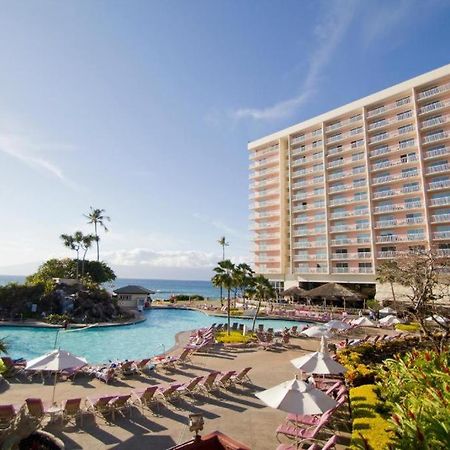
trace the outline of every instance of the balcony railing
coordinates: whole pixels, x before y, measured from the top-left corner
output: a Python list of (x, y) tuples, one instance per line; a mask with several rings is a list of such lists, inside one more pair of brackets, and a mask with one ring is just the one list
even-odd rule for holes
[(335, 246), (339, 246), (351, 244), (368, 244), (371, 242), (370, 238), (343, 238), (339, 239), (335, 239), (331, 240), (331, 245)]
[(443, 148), (439, 148), (435, 149), (425, 152), (424, 157), (425, 160), (431, 158), (450, 154), (450, 147), (441, 147)]
[(426, 105), (424, 106), (419, 109), (419, 115), (425, 114), (429, 112), (436, 111), (440, 110), (450, 105), (450, 101), (438, 101), (436, 102), (431, 103), (433, 104)]
[(450, 231), (439, 231), (433, 233), (433, 238), (437, 240), (445, 240), (450, 239)]
[(328, 272), (328, 268), (326, 267), (296, 267), (295, 270), (296, 273), (326, 273)]
[(372, 253), (370, 252), (358, 252), (354, 253), (332, 253), (332, 259), (343, 259), (347, 260), (362, 259), (371, 259), (372, 257)]
[(418, 160), (416, 156), (409, 156), (411, 157), (401, 158), (397, 160), (392, 160), (380, 162), (372, 165), (372, 169), (375, 170), (386, 168), (408, 163), (415, 162)]
[(403, 235), (392, 235), (380, 236), (376, 236), (376, 242), (379, 243), (404, 242), (419, 241), (421, 241), (425, 240), (425, 236), (424, 234), (416, 233), (412, 234), (411, 232), (411, 234)]
[(422, 129), (430, 128), (436, 126), (438, 126), (447, 122), (448, 122), (450, 116), (448, 115), (443, 115), (445, 116), (434, 117), (423, 121), (421, 124)]
[(450, 180), (440, 180), (442, 181), (437, 181), (431, 182), (428, 184), (429, 190), (435, 190), (450, 187)]
[(446, 214), (431, 215), (431, 221), (432, 223), (443, 222), (449, 222), (450, 220), (450, 213)]
[(278, 145), (275, 145), (263, 150), (252, 150), (251, 153), (250, 157), (252, 160), (264, 155), (277, 151), (278, 153), (279, 149)]
[(422, 142), (424, 143), (422, 144), (426, 144), (438, 141), (449, 138), (449, 136), (450, 136), (448, 132), (437, 132), (439, 133), (434, 133), (424, 137)]
[(421, 100), (426, 99), (447, 91), (450, 90), (450, 83), (449, 83), (444, 84), (444, 85), (431, 88), (421, 92), (417, 95), (418, 100)]
[(389, 175), (381, 177), (373, 178), (372, 180), (372, 184), (374, 185), (386, 183), (402, 179), (418, 176), (419, 172), (416, 170), (412, 171), (404, 172), (403, 173), (395, 175)]
[(450, 205), (450, 196), (446, 196), (446, 197), (435, 198), (430, 200), (430, 206), (437, 206), (446, 205)]
[(250, 174), (250, 179), (256, 178), (270, 174), (277, 173), (279, 172), (279, 168), (277, 167), (273, 167), (275, 168), (269, 168), (261, 170), (256, 170)]
[(360, 273), (373, 273), (373, 268), (369, 267), (333, 267), (332, 269), (332, 273), (337, 273), (341, 274), (346, 273), (353, 273), (351, 274)]
[(403, 106), (410, 103), (410, 97), (407, 102), (406, 99), (401, 102), (395, 102), (385, 105), (379, 107), (372, 110), (368, 111), (367, 116), (368, 118), (376, 116), (382, 114), (386, 112)]

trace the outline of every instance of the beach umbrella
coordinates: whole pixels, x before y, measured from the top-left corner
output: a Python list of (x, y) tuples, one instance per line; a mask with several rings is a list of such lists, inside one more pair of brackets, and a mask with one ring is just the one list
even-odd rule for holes
[(392, 315), (389, 315), (379, 320), (379, 324), (387, 326), (390, 326), (395, 324), (400, 323), (400, 321), (396, 316)]
[(339, 374), (344, 373), (347, 369), (342, 365), (335, 361), (329, 354), (327, 348), (327, 342), (325, 337), (323, 335), (321, 342), (320, 351), (308, 354), (298, 358), (291, 360), (291, 362), (295, 367), (303, 372), (310, 374)]
[(435, 315), (426, 318), (425, 320), (431, 322), (432, 322), (436, 321), (441, 324), (444, 324), (450, 320), (440, 315), (434, 314)]
[(51, 352), (28, 361), (25, 368), (27, 370), (44, 371), (55, 372), (55, 378), (52, 396), (52, 403), (54, 400), (57, 377), (57, 373), (61, 371), (66, 370), (83, 367), (87, 364), (87, 360), (84, 358), (76, 356), (66, 351), (58, 349)]
[(295, 299), (306, 298), (308, 295), (308, 291), (296, 286), (295, 286), (282, 291), (280, 295), (283, 297), (289, 297), (293, 299)]
[(397, 311), (392, 308), (388, 307), (386, 307), (380, 310), (379, 311), (380, 314), (389, 314), (389, 315), (393, 314), (397, 314)]
[(326, 327), (330, 329), (345, 330), (351, 327), (350, 326), (348, 323), (338, 320), (331, 320), (325, 324), (325, 328)]
[(329, 328), (326, 328), (328, 327), (321, 325), (323, 326), (312, 326), (308, 328), (305, 330), (301, 331), (301, 335), (302, 334), (309, 337), (320, 337), (324, 336), (328, 338), (332, 337), (332, 333)]
[(351, 321), (351, 324), (359, 326), (375, 326), (375, 325), (372, 321), (367, 318), (363, 316), (364, 317), (358, 317), (358, 318)]
[(292, 380), (287, 381), (278, 385), (256, 394), (255, 395), (267, 405), (272, 408), (296, 415), (314, 415), (321, 414), (336, 406), (336, 401), (321, 391), (310, 384), (299, 380), (297, 376)]

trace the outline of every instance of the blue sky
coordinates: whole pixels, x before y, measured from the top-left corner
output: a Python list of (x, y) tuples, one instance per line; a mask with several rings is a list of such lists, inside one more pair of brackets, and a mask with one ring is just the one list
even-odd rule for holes
[(25, 274), (49, 257), (69, 255), (57, 236), (77, 230), (90, 231), (82, 214), (92, 206), (106, 209), (112, 220), (109, 233), (103, 236), (101, 255), (121, 276), (208, 279), (211, 267), (222, 254), (216, 240), (224, 234), (231, 243), (226, 252), (237, 262), (250, 259), (248, 208), (248, 165), (247, 142), (396, 83), (449, 63), (450, 22), (450, 1), (374, 1), (267, 1), (263, 0), (127, 1), (0, 1), (0, 166), (1, 170), (0, 209), (0, 274)]

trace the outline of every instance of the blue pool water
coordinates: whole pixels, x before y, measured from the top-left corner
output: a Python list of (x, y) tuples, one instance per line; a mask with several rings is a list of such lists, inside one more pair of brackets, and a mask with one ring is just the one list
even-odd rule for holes
[[(209, 316), (197, 311), (169, 309), (158, 309), (154, 308), (145, 312), (147, 320), (136, 325), (101, 328), (94, 328), (78, 331), (59, 331), (57, 346), (63, 349), (84, 357), (91, 363), (99, 363), (114, 360), (135, 359), (153, 356), (167, 350), (175, 344), (175, 335), (179, 332), (208, 326), (214, 323), (226, 322), (226, 318)], [(6, 338), (10, 355), (14, 358), (22, 357), (28, 359), (34, 358), (52, 350), (54, 346), (57, 329), (39, 328), (0, 327), (0, 338)], [(304, 322), (298, 322), (274, 320), (261, 320), (256, 323), (264, 323), (265, 328), (271, 327), (278, 329), (288, 326), (296, 325), (303, 326)], [(232, 322), (244, 323), (251, 327), (251, 320), (232, 318)]]

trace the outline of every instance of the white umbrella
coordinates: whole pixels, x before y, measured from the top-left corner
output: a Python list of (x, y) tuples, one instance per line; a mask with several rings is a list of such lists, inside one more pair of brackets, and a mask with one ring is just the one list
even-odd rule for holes
[(325, 324), (325, 328), (326, 327), (330, 329), (345, 330), (351, 327), (350, 326), (349, 324), (339, 320), (332, 320)]
[(25, 368), (27, 370), (46, 371), (55, 372), (55, 379), (52, 397), (52, 403), (54, 400), (56, 386), (57, 374), (60, 371), (81, 367), (87, 365), (87, 360), (84, 358), (76, 356), (64, 350), (54, 350), (54, 351), (28, 361)]
[(389, 307), (386, 307), (380, 310), (379, 311), (380, 314), (397, 314), (397, 311)]
[(395, 324), (400, 323), (400, 321), (396, 316), (392, 315), (388, 315), (383, 318), (379, 320), (379, 324), (387, 326), (390, 326)]
[(324, 336), (328, 338), (332, 337), (332, 333), (331, 332), (327, 327), (323, 326), (313, 326), (311, 327), (310, 327), (305, 330), (301, 331), (301, 334), (303, 334), (309, 337), (320, 337)]
[(436, 321), (442, 324), (444, 324), (450, 320), (440, 315), (435, 314), (435, 315), (429, 317), (424, 320), (431, 322)]
[(351, 321), (351, 324), (361, 326), (375, 326), (375, 325), (372, 321), (367, 318), (363, 316), (364, 317), (360, 317)]
[(331, 358), (327, 349), (327, 343), (325, 337), (322, 337), (320, 351), (308, 354), (298, 358), (291, 360), (291, 363), (298, 369), (309, 374), (338, 374), (343, 373), (348, 369)]

